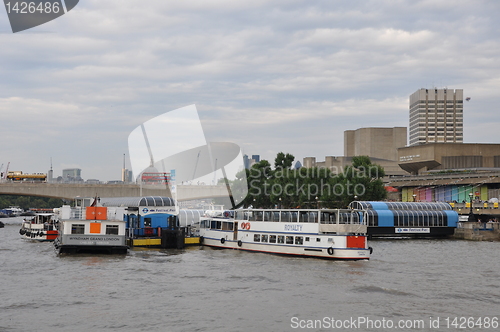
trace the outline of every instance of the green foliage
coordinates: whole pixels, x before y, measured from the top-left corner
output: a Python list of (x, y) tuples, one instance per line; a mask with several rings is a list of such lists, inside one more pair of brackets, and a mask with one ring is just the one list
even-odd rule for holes
[[(247, 178), (248, 195), (239, 206), (259, 208), (271, 208), (275, 207), (288, 208), (311, 208), (316, 207), (345, 208), (353, 199), (364, 200), (384, 200), (387, 195), (382, 179), (385, 175), (383, 168), (377, 164), (372, 164), (370, 158), (366, 156), (352, 157), (352, 165), (346, 166), (341, 174), (334, 174), (327, 168), (301, 168), (297, 170), (291, 168), (294, 159), (292, 155), (279, 152), (275, 160), (275, 170), (271, 169), (269, 162), (265, 160), (255, 164), (248, 170), (244, 172)], [(241, 172), (240, 178), (233, 182), (233, 187), (236, 186), (240, 195), (243, 193), (243, 172)]]
[(29, 196), (3, 195), (0, 195), (0, 208), (5, 208), (11, 206), (18, 206), (22, 209), (26, 210), (32, 208), (52, 208), (61, 207), (63, 204), (63, 200), (54, 198), (43, 197)]
[(279, 152), (276, 157), (274, 165), (276, 170), (283, 169), (290, 169), (292, 166), (294, 160), (294, 156), (288, 153)]

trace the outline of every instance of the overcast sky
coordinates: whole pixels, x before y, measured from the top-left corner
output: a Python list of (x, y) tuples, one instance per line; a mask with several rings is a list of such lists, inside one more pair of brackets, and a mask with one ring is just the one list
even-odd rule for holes
[(343, 131), (365, 127), (408, 126), (408, 97), (419, 88), (464, 89), (464, 95), (472, 99), (464, 104), (464, 142), (500, 143), (500, 33), (499, 24), (500, 2), (475, 0), (383, 1), (207, 0), (193, 1), (82, 0), (74, 9), (58, 19), (32, 29), (13, 34), (4, 7), (0, 8), (0, 164), (10, 162), (10, 170), (29, 172), (47, 172), (52, 158), (55, 177), (65, 168), (81, 167), (83, 179), (120, 180), (124, 153), (128, 153), (128, 135), (140, 124), (165, 112), (193, 104), (197, 107), (207, 140), (237, 143), (247, 155), (260, 154), (263, 159), (273, 160), (279, 151), (293, 154), (301, 162), (303, 157), (314, 156), (319, 161), (330, 155), (343, 156)]

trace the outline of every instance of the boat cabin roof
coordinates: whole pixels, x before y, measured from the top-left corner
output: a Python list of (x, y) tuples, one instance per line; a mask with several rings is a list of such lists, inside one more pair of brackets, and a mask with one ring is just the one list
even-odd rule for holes
[[(157, 207), (164, 206), (175, 206), (175, 201), (172, 197), (154, 196), (144, 196), (142, 197), (104, 197), (98, 198), (99, 205), (106, 207), (134, 207), (153, 206)], [(89, 199), (89, 205), (93, 203), (93, 199)], [(87, 204), (83, 205), (87, 207)]]

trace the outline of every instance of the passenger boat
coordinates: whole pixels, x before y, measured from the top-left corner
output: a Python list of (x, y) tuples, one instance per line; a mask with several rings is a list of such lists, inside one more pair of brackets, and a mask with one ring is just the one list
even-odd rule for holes
[(215, 217), (205, 217), (200, 220), (200, 240), (205, 246), (267, 253), (342, 260), (368, 260), (373, 249), (367, 245), (367, 227), (363, 220), (364, 211), (352, 209), (294, 209), (286, 210), (247, 209), (243, 210), (236, 210), (233, 218), (230, 213)]
[(24, 238), (32, 240), (41, 241), (53, 241), (57, 238), (58, 232), (55, 226), (54, 213), (38, 213), (31, 219), (24, 219), (22, 223), (21, 229), (19, 231), (20, 235)]
[(56, 210), (56, 220), (58, 227), (59, 234), (54, 242), (54, 245), (59, 254), (66, 253), (97, 253), (126, 254), (128, 250), (126, 243), (125, 228), (125, 221), (121, 220), (124, 212), (124, 208), (109, 208), (95, 205), (96, 201), (90, 206), (85, 206), (84, 200), (77, 200), (76, 207), (71, 207), (66, 205)]

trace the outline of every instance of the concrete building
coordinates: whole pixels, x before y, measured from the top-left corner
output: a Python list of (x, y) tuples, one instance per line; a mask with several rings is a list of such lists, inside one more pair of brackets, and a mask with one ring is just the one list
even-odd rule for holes
[[(309, 168), (314, 167), (325, 168), (329, 168), (333, 174), (338, 174), (342, 172), (345, 166), (352, 164), (352, 157), (334, 156), (326, 156), (324, 161), (316, 161), (316, 157), (307, 157), (303, 158), (303, 167)], [(407, 175), (408, 173), (399, 167), (396, 161), (389, 160), (372, 157), (369, 158), (373, 164), (377, 164), (383, 167), (385, 172), (387, 176), (402, 175)]]
[(344, 131), (344, 156), (348, 157), (364, 155), (374, 158), (396, 161), (398, 160), (398, 154), (397, 149), (407, 145), (407, 127), (381, 128), (375, 128), (361, 128), (354, 130), (348, 130)]
[(63, 169), (62, 172), (62, 180), (65, 182), (76, 182), (83, 181), (81, 177), (81, 169), (77, 168), (73, 168), (69, 169)]
[(478, 169), (483, 168), (500, 168), (500, 144), (458, 143), (432, 143), (428, 144), (398, 148), (399, 166), (404, 170), (413, 174), (420, 174), (427, 171), (436, 170)]
[(410, 95), (409, 103), (409, 120), (410, 124), (409, 133), (409, 145), (411, 146), (428, 143), (463, 143), (463, 89), (426, 89), (422, 88)]
[(308, 168), (313, 167), (320, 167), (329, 168), (333, 173), (337, 174), (343, 171), (344, 167), (352, 164), (352, 157), (364, 155), (370, 157), (372, 163), (377, 164), (383, 167), (387, 175), (405, 175), (409, 174), (398, 166), (398, 148), (406, 146), (407, 138), (407, 127), (381, 128), (373, 128), (361, 128), (354, 130), (348, 130), (344, 131), (344, 156), (334, 157), (336, 156), (326, 156), (324, 162), (318, 162), (315, 157), (307, 157), (303, 159), (303, 166)]

